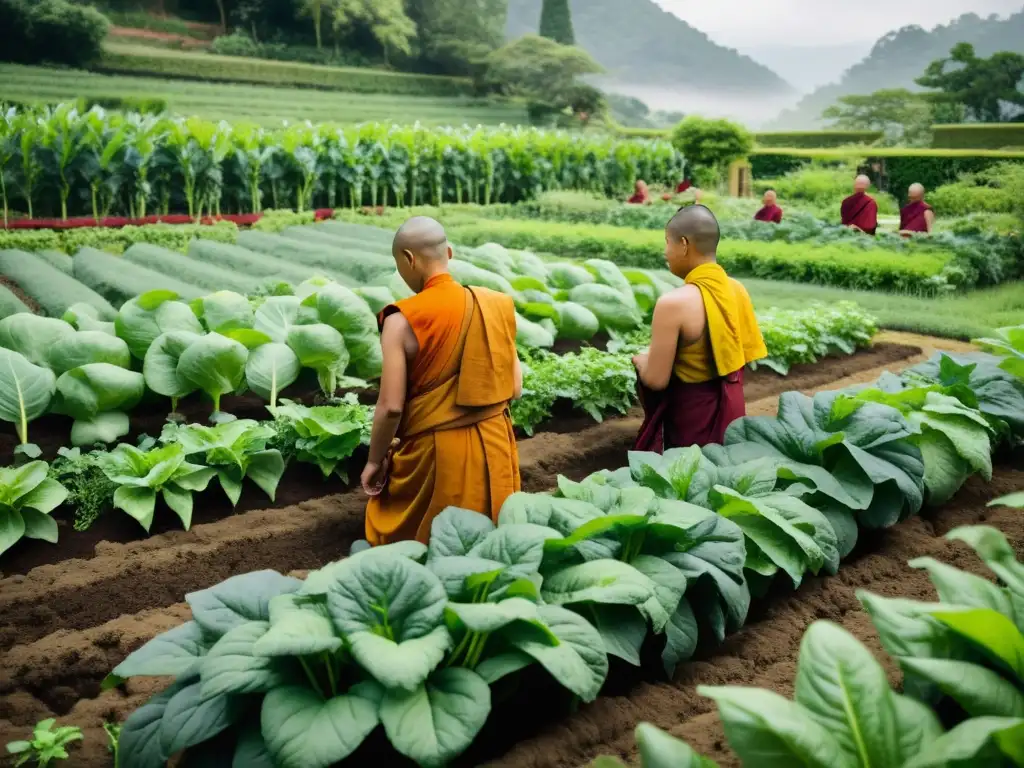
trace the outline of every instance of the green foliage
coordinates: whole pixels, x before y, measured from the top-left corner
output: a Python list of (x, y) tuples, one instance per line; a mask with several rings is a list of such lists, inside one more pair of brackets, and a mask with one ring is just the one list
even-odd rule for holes
[(61, 0), (1, 0), (0, 14), (5, 20), (4, 27), (0, 34), (0, 49), (3, 60), (29, 64), (44, 62), (80, 67), (94, 63), (100, 56), (102, 43), (111, 24), (100, 12), (90, 5), (85, 6)]
[(11, 290), (5, 286), (0, 286), (0, 319), (21, 312), (31, 312), (32, 310), (16, 295)]
[(1024, 106), (1024, 93), (1020, 85), (1024, 72), (1024, 55), (1009, 51), (1001, 51), (986, 59), (977, 56), (973, 44), (963, 42), (953, 47), (948, 58), (937, 60), (929, 64), (924, 74), (915, 81), (925, 88), (937, 89), (940, 93), (929, 96), (936, 101), (962, 105), (966, 108), (967, 115), (981, 122), (999, 122), (1003, 118), (1006, 105)]
[(232, 223), (223, 221), (213, 225), (182, 225), (152, 224), (141, 226), (82, 228), (62, 230), (0, 230), (0, 250), (10, 250), (30, 252), (48, 249), (74, 254), (81, 248), (88, 247), (119, 253), (137, 242), (148, 243), (181, 252), (188, 248), (191, 241), (200, 236), (205, 240), (233, 243), (238, 236), (238, 227)]
[(113, 305), (120, 306), (132, 298), (152, 290), (170, 291), (187, 299), (199, 298), (203, 292), (199, 287), (126, 261), (122, 258), (90, 247), (84, 247), (74, 255), (74, 278), (105, 298)]
[(883, 130), (871, 128), (852, 128), (843, 130), (801, 131), (788, 131), (759, 132), (754, 135), (757, 147), (778, 147), (811, 148), (842, 147), (874, 144), (884, 137)]
[(10, 279), (15, 281), (21, 290), (36, 303), (42, 314), (59, 319), (73, 304), (84, 303), (95, 308), (102, 319), (111, 320), (115, 313), (110, 303), (98, 293), (69, 275), (53, 267), (38, 255), (16, 250), (0, 251), (0, 271)]
[(309, 407), (283, 399), (272, 411), (278, 436), (272, 443), (287, 458), (318, 466), (326, 478), (335, 472), (345, 480), (345, 475), (341, 467), (343, 461), (349, 458), (360, 444), (369, 444), (369, 434), (372, 418), (371, 412), (353, 400), (342, 401), (338, 405)]
[(1024, 380), (1024, 324), (1014, 327), (1009, 327), (997, 329), (993, 338), (976, 339), (972, 341), (986, 351), (1004, 359), (998, 365), (1004, 370)]
[(682, 154), (691, 167), (704, 172), (722, 174), (732, 162), (746, 157), (754, 147), (754, 137), (743, 126), (723, 119), (711, 120), (692, 115), (685, 118), (672, 132), (672, 143)]
[(320, 66), (313, 64), (264, 60), (190, 52), (179, 52), (154, 48), (111, 44), (104, 47), (102, 66), (109, 71), (131, 74), (182, 77), (198, 80), (214, 80), (282, 86), (300, 86), (359, 93), (377, 93), (414, 96), (427, 94), (435, 96), (467, 96), (473, 94), (471, 81), (459, 78), (389, 72), (377, 70)]
[(70, 757), (66, 749), (67, 744), (83, 739), (81, 729), (76, 726), (60, 726), (54, 729), (56, 720), (51, 718), (40, 722), (35, 726), (30, 740), (9, 742), (6, 746), (8, 754), (16, 757), (14, 766), (21, 766), (33, 763), (40, 768), (50, 765), (53, 761), (66, 759)]
[(224, 268), (216, 263), (200, 262), (174, 251), (146, 243), (136, 243), (128, 248), (122, 256), (124, 260), (141, 266), (165, 276), (180, 280), (208, 291), (225, 290), (234, 291), (246, 294), (254, 291), (261, 282), (244, 272), (237, 272)]
[(575, 35), (572, 22), (571, 6), (569, 0), (543, 0), (540, 20), (539, 35), (562, 45), (575, 46)]
[(61, 483), (68, 491), (66, 504), (74, 510), (74, 530), (85, 531), (104, 513), (113, 507), (113, 497), (117, 486), (103, 472), (99, 459), (103, 452), (97, 451), (82, 453), (80, 448), (71, 448), (63, 447), (58, 450), (58, 457), (51, 463), (49, 474), (51, 478)]
[(833, 121), (833, 127), (846, 130), (880, 131), (888, 145), (927, 146), (931, 141), (930, 127), (932, 115), (928, 101), (919, 94), (903, 89), (885, 89), (866, 95), (850, 95), (841, 97), (836, 105), (831, 106), (822, 113), (822, 119)]
[(933, 146), (938, 148), (961, 149), (989, 149), (1024, 148), (1024, 124), (1019, 123), (987, 124), (971, 123), (967, 124), (937, 125), (933, 127)]
[[(757, 188), (770, 187), (776, 191), (781, 202), (792, 201), (798, 204), (812, 206), (816, 210), (828, 212), (828, 217), (839, 222), (839, 206), (842, 200), (852, 193), (852, 180), (856, 175), (856, 167), (836, 167), (822, 163), (813, 163), (777, 178), (758, 183)], [(884, 215), (898, 214), (898, 206), (890, 196), (871, 191), (879, 205), (879, 214)]]
[(49, 514), (64, 502), (68, 491), (58, 482), (48, 477), (48, 464), (44, 461), (31, 461), (21, 466), (0, 468), (0, 554), (11, 548), (23, 537), (38, 539), (56, 544), (58, 538), (58, 525)]
[(1015, 213), (1024, 220), (1024, 206), (1021, 202), (1021, 197), (1024, 193), (1024, 163), (1005, 162), (991, 166), (974, 174), (967, 174), (954, 183), (940, 187), (929, 194), (928, 200), (941, 215), (965, 215), (973, 213)]

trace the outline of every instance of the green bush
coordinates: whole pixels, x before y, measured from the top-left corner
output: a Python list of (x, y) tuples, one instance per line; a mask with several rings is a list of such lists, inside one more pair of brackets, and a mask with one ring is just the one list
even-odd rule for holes
[(1006, 190), (992, 187), (976, 186), (969, 182), (959, 182), (948, 184), (928, 193), (927, 199), (936, 211), (937, 215), (948, 216), (963, 216), (975, 213), (1008, 213), (1012, 211), (1013, 201)]
[(254, 58), (289, 62), (298, 62), (328, 66), (369, 66), (368, 60), (358, 52), (352, 51), (339, 52), (332, 48), (324, 48), (318, 49), (312, 46), (257, 41), (242, 31), (237, 30), (228, 35), (223, 35), (214, 39), (210, 47), (211, 52), (218, 55)]
[[(753, 137), (742, 125), (723, 119), (711, 120), (692, 115), (686, 118), (673, 130), (671, 140), (673, 144), (683, 155), (689, 167), (693, 169), (698, 183), (706, 186), (708, 181), (724, 173), (730, 163), (747, 156), (755, 144)], [(701, 179), (701, 175), (707, 175), (707, 180)]]
[[(821, 164), (816, 162), (795, 170), (779, 178), (761, 180), (755, 183), (755, 188), (759, 193), (771, 188), (777, 192), (780, 200), (798, 202), (814, 208), (822, 217), (837, 222), (840, 202), (852, 192), (852, 182), (857, 173), (857, 166), (840, 166)], [(880, 215), (893, 215), (899, 212), (897, 203), (890, 195), (873, 191), (872, 193), (878, 203)]]
[(830, 148), (872, 144), (882, 139), (884, 135), (883, 131), (851, 130), (830, 130), (826, 131), (764, 132), (755, 134), (755, 142), (758, 147), (791, 147), (812, 149), (817, 148)]
[(986, 124), (970, 124), (936, 125), (932, 127), (933, 139), (932, 145), (937, 148), (966, 149), (987, 149), (1024, 148), (1024, 123)]
[(168, 103), (166, 99), (157, 97), (140, 97), (116, 95), (102, 95), (98, 96), (83, 97), (78, 100), (79, 111), (86, 112), (96, 105), (106, 110), (133, 111), (145, 114), (157, 115), (165, 113), (168, 109)]
[(183, 252), (194, 237), (229, 243), (237, 241), (238, 227), (231, 222), (222, 221), (212, 225), (183, 225), (155, 224), (117, 228), (83, 228), (63, 230), (0, 230), (0, 250), (8, 249), (35, 251), (47, 249), (73, 253), (86, 246), (117, 253), (121, 252), (136, 242), (148, 243)]
[(46, 62), (78, 67), (89, 65), (99, 58), (103, 41), (110, 27), (108, 19), (93, 7), (75, 4), (62, 0), (0, 0), (0, 59), (26, 64), (35, 64)]
[[(898, 252), (885, 249), (866, 250), (855, 245), (842, 243), (824, 246), (778, 242), (726, 241), (719, 247), (718, 260), (731, 274), (873, 290), (933, 292), (947, 283), (941, 276), (949, 260), (946, 255), (926, 251)], [(486, 242), (497, 242), (509, 248), (551, 253), (570, 258), (605, 258), (620, 265), (655, 269), (664, 267), (664, 237), (661, 232), (596, 225), (567, 226), (555, 223), (513, 220), (500, 220), (448, 227), (452, 241), (475, 247)]]
[(111, 44), (105, 47), (101, 63), (106, 71), (220, 81), (315, 87), (341, 91), (403, 95), (456, 96), (473, 94), (472, 82), (467, 79), (429, 75), (410, 74), (364, 69), (333, 67), (189, 52), (187, 53), (149, 48)]

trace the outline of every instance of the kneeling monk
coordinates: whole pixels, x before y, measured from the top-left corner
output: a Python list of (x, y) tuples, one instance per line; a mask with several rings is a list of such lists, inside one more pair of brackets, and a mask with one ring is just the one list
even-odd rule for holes
[(854, 194), (844, 199), (841, 205), (841, 222), (843, 226), (858, 230), (870, 235), (875, 235), (877, 230), (878, 205), (874, 198), (867, 194), (872, 181), (865, 175), (860, 175), (855, 179)]
[(728, 277), (715, 258), (721, 230), (712, 211), (699, 205), (681, 209), (666, 226), (666, 260), (672, 273), (684, 279), (686, 284), (658, 298), (654, 311), (650, 352), (633, 357), (645, 419), (634, 447), (638, 450), (661, 452), (668, 448), (721, 443), (729, 423), (745, 415), (743, 369), (746, 364), (768, 355), (747, 290), (737, 280)]
[(449, 505), (474, 510), (495, 519), (506, 498), (520, 488), (518, 456), (508, 405), (522, 393), (522, 372), (515, 345), (516, 315), (512, 298), (484, 288), (463, 288), (447, 271), (452, 252), (442, 225), (432, 219), (418, 216), (407, 221), (396, 233), (392, 251), (401, 277), (416, 295), (386, 307), (380, 315), (383, 368), (367, 464), (361, 476), (362, 487), (370, 497), (366, 513), (366, 537), (373, 546), (413, 538), (426, 543), (433, 518)]

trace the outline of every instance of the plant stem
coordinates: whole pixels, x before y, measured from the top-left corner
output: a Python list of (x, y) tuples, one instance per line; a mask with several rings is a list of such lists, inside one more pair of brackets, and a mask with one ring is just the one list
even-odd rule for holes
[(327, 669), (328, 679), (332, 697), (337, 695), (337, 685), (331, 656), (327, 651), (323, 651), (323, 656), (324, 662)]
[(472, 642), (475, 633), (471, 631), (467, 631), (452, 653), (446, 666), (449, 667), (456, 666), (460, 656)]
[(318, 694), (323, 698), (325, 698), (323, 691), (304, 656), (298, 656), (299, 660), (311, 684)]

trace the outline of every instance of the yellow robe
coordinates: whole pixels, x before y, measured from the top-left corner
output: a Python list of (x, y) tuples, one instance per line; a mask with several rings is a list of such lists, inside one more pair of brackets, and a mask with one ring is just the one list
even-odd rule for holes
[(388, 482), (380, 496), (369, 499), (366, 514), (366, 538), (373, 546), (412, 538), (426, 543), (434, 517), (450, 505), (481, 512), (495, 520), (505, 499), (520, 488), (518, 456), (508, 405), (514, 393), (516, 319), (512, 298), (483, 288), (462, 288), (447, 273), (430, 278), (422, 292), (384, 309), (381, 319), (396, 311), (403, 314), (416, 336), (419, 350), (408, 375), (407, 398), (397, 436), (400, 442), (391, 455)]

